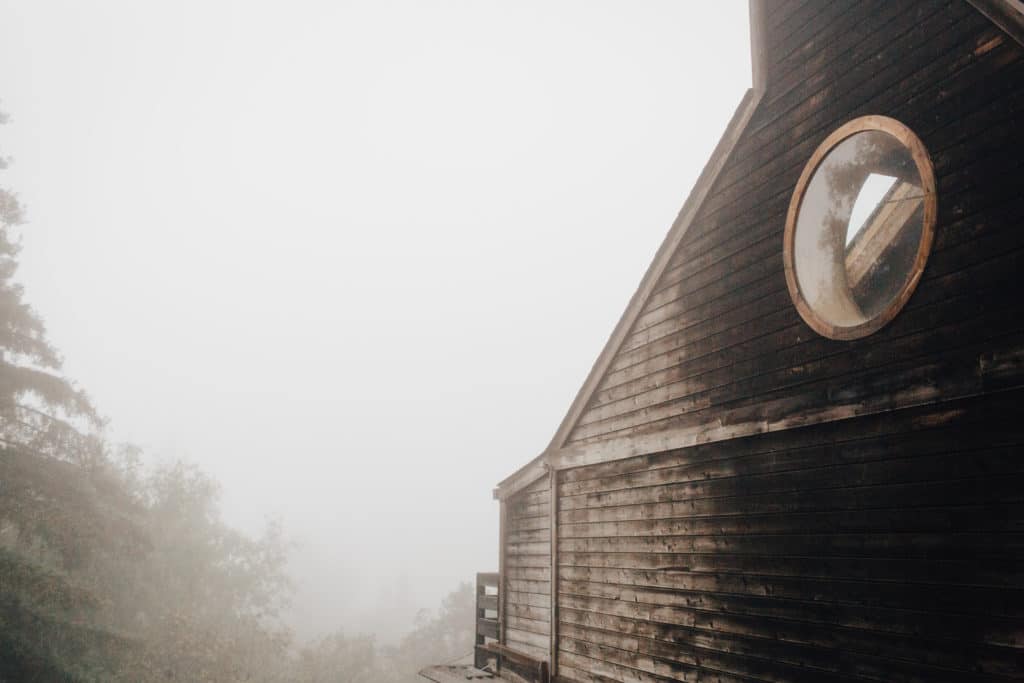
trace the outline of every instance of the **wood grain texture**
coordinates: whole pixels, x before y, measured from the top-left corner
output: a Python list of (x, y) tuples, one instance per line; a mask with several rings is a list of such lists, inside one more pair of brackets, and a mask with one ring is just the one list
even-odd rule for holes
[[(796, 415), (826, 414), (837, 396), (886, 392), (872, 373), (893, 374), (904, 394), (933, 385), (926, 368), (946, 362), (979, 365), (991, 339), (1024, 332), (1014, 281), (1024, 243), (1017, 229), (1023, 213), (1016, 181), (1024, 155), (1018, 124), (1024, 114), (1024, 62), (1021, 48), (972, 8), (960, 2), (885, 3), (865, 2), (830, 10), (814, 9), (816, 18), (792, 19), (816, 30), (807, 32), (807, 46), (819, 46), (808, 73), (806, 46), (770, 68), (771, 88), (719, 177), (572, 431), (569, 447), (687, 428), (697, 435), (736, 423), (747, 406), (765, 405), (763, 412), (784, 427), (788, 404)], [(782, 255), (786, 210), (801, 169), (822, 140), (848, 120), (869, 112), (894, 117), (919, 135), (931, 152), (939, 185), (936, 240), (916, 293), (888, 327), (854, 343), (823, 339), (803, 324), (788, 294)], [(572, 463), (548, 459), (559, 468)], [(828, 16), (836, 25), (819, 25)]]
[(549, 662), (552, 636), (551, 621), (553, 594), (551, 589), (553, 568), (551, 549), (552, 545), (552, 492), (550, 476), (543, 476), (516, 494), (502, 501), (503, 506), (507, 507), (506, 520), (507, 531), (503, 539), (501, 553), (504, 558), (503, 589), (505, 609), (503, 616), (504, 645), (544, 662)]
[(549, 553), (550, 570), (549, 574), (551, 585), (550, 608), (547, 615), (550, 626), (549, 634), (550, 638), (549, 647), (549, 675), (556, 678), (558, 671), (557, 657), (559, 632), (558, 609), (559, 576), (557, 561), (560, 539), (560, 527), (558, 517), (558, 511), (560, 502), (559, 481), (559, 471), (551, 469), (549, 475), (549, 508), (550, 526)]
[[(558, 680), (601, 683), (609, 681), (877, 681), (909, 683), (1024, 680), (1024, 330), (1024, 194), (1024, 49), (968, 4), (957, 0), (820, 2), (783, 0), (761, 7), (763, 67), (768, 91), (619, 345), (562, 447), (545, 457), (557, 471), (554, 492), (553, 614)], [(887, 326), (859, 340), (822, 338), (802, 321), (787, 291), (782, 241), (790, 198), (807, 159), (828, 135), (850, 120), (867, 115), (892, 116), (920, 136), (934, 165), (937, 201), (935, 239), (916, 290)]]
[(559, 483), (559, 653), (562, 675), (571, 681), (578, 671), (607, 676), (632, 671), (683, 681), (695, 676), (730, 676), (740, 680), (1016, 681), (1024, 658), (1024, 563), (1024, 467), (1019, 456), (1024, 443), (1024, 424), (1020, 419), (1024, 388), (932, 406), (724, 442), (565, 471)]

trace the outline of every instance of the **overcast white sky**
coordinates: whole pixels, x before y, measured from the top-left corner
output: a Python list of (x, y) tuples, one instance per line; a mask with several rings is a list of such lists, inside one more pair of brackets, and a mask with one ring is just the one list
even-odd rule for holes
[(377, 627), (369, 612), (397, 601), (391, 587), (403, 585), (413, 603), (426, 608), (475, 572), (497, 569), (497, 510), (492, 485), (544, 449), (750, 82), (747, 2), (448, 0), (220, 2), (0, 0), (0, 107), (13, 117), (0, 131), (0, 151), (16, 160), (2, 180), (28, 204), (20, 277), (74, 376), (110, 418), (113, 437), (141, 444), (153, 458), (187, 457), (222, 481), (226, 518), (250, 532), (274, 515), (301, 544), (293, 566), (300, 588), (292, 618), (305, 636), (336, 625), (355, 631)]

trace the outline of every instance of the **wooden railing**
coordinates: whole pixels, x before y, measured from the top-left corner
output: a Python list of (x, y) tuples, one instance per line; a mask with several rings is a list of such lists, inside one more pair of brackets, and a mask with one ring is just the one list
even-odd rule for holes
[(499, 593), (499, 573), (476, 573), (476, 629), (474, 659), (475, 666), (482, 669), (494, 658), (494, 654), (485, 649), (488, 644), (498, 643), (500, 639), (500, 627), (498, 617)]

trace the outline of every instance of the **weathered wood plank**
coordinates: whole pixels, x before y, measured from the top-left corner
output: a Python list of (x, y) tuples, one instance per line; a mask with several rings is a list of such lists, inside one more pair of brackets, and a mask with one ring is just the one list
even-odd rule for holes
[(507, 553), (510, 555), (548, 555), (550, 551), (550, 546), (549, 542), (538, 542), (536, 543), (509, 543), (507, 546)]
[(546, 581), (537, 581), (514, 579), (508, 579), (506, 582), (509, 594), (518, 593), (529, 593), (542, 595), (546, 596), (550, 595), (550, 583)]
[[(642, 470), (624, 470), (620, 475), (608, 469), (605, 476), (577, 480), (564, 485), (562, 509), (577, 507), (566, 501), (591, 493), (608, 493), (613, 491), (766, 474), (777, 472), (888, 460), (891, 453), (883, 435), (841, 441), (834, 444), (793, 444), (789, 450), (766, 450), (721, 447), (717, 455), (712, 448), (701, 448), (679, 465), (677, 459), (658, 461), (645, 460), (647, 468)], [(999, 458), (998, 452), (1024, 443), (1024, 431), (1018, 424), (1008, 423), (991, 427), (984, 433), (991, 438), (979, 440), (981, 434), (966, 428), (962, 421), (955, 427), (937, 425), (930, 429), (915, 429), (914, 423), (907, 419), (903, 426), (917, 434), (913, 450), (903, 453), (903, 459), (932, 456), (937, 457), (980, 451), (984, 458)], [(963, 469), (971, 469), (971, 462), (957, 464)], [(981, 475), (985, 472), (979, 468), (973, 475)]]
[(514, 544), (523, 543), (534, 543), (544, 541), (550, 537), (550, 529), (518, 529), (518, 528), (509, 534), (509, 541)]
[[(684, 628), (663, 628), (660, 633), (677, 637), (674, 642), (637, 635), (628, 635), (587, 625), (565, 624), (566, 636), (579, 643), (610, 647), (692, 666), (709, 665), (719, 671), (764, 676), (771, 680), (801, 680), (810, 683), (822, 680), (853, 681), (864, 680), (923, 681), (979, 681), (1006, 680), (1007, 656), (994, 660), (990, 663), (1003, 669), (1002, 675), (989, 671), (980, 672), (931, 664), (928, 649), (921, 652), (927, 663), (902, 661), (847, 649), (843, 644), (836, 644), (826, 649), (816, 645), (759, 639), (754, 641), (739, 636)], [(617, 620), (616, 625), (628, 628), (629, 621)]]
[[(695, 472), (679, 481), (668, 481), (630, 487), (614, 483), (612, 489), (564, 497), (561, 501), (561, 510), (572, 510), (585, 507), (600, 507), (669, 502), (690, 502), (703, 499), (772, 493), (807, 493), (819, 490), (957, 480), (978, 477), (1024, 474), (1024, 461), (1015, 455), (1021, 450), (1018, 444), (986, 449), (973, 449), (966, 451), (933, 451), (902, 458), (885, 458), (884, 445), (876, 443), (877, 451), (861, 452), (862, 459), (856, 460), (856, 455), (847, 456), (853, 462), (827, 462), (817, 465), (796, 457), (792, 459), (793, 468), (772, 467), (770, 463), (733, 463), (739, 472), (701, 478)], [(798, 455), (813, 457), (813, 449)]]
[[(509, 532), (504, 540), (502, 552), (505, 558), (506, 606), (504, 617), (506, 644), (534, 656), (540, 653), (540, 638), (550, 639), (551, 625), (550, 608), (553, 602), (551, 586), (554, 563), (551, 556), (552, 491), (548, 477), (536, 481), (504, 501), (509, 509)], [(547, 661), (548, 657), (543, 655), (542, 660)]]
[[(593, 612), (636, 620), (669, 624), (752, 637), (763, 637), (770, 632), (775, 639), (827, 647), (837, 647), (836, 639), (847, 635), (847, 631), (858, 630), (865, 643), (872, 643), (891, 634), (917, 636), (928, 639), (962, 641), (980, 645), (1015, 648), (1020, 620), (994, 617), (979, 618), (966, 616), (955, 619), (939, 620), (905, 615), (902, 619), (881, 609), (839, 605), (820, 604), (804, 605), (801, 611), (785, 601), (758, 600), (754, 598), (715, 599), (712, 595), (705, 596), (704, 605), (719, 605), (713, 609), (660, 603), (656, 604), (633, 603), (590, 596), (562, 593), (559, 598), (566, 620), (570, 610)], [(734, 605), (738, 612), (726, 611), (724, 605)]]
[[(626, 397), (605, 405), (593, 406), (574, 432), (577, 441), (637, 424), (720, 405), (739, 395), (761, 396), (770, 386), (774, 393), (814, 381), (848, 376), (864, 367), (881, 368), (894, 362), (904, 366), (960, 350), (969, 350), (992, 337), (1013, 329), (1004, 317), (1018, 311), (1019, 303), (1008, 295), (1005, 286), (994, 289), (951, 295), (946, 301), (905, 310), (899, 324), (912, 333), (878, 338), (872, 344), (853, 348), (830, 345), (827, 352), (813, 355), (813, 348), (823, 346), (819, 340), (811, 340), (807, 346), (795, 345), (774, 357), (770, 354), (757, 355), (728, 364), (729, 357), (720, 358), (720, 353), (677, 366), (676, 372), (682, 379), (661, 384), (638, 395)], [(988, 262), (987, 266), (1015, 267), (1024, 262), (1024, 252), (1019, 250), (1004, 255), (999, 264)], [(979, 295), (985, 303), (979, 306)]]
[(435, 683), (466, 683), (466, 681), (476, 681), (489, 680), (494, 678), (493, 674), (469, 665), (434, 665), (419, 671), (419, 675)]
[(509, 642), (509, 647), (530, 657), (536, 659), (543, 661), (546, 654), (546, 648), (542, 648), (520, 639), (520, 635), (526, 635), (519, 632), (516, 632), (510, 635)]
[(1024, 535), (1003, 533), (927, 533), (915, 532), (906, 534), (872, 533), (770, 534), (765, 535), (633, 537), (565, 539), (563, 545), (565, 552), (591, 553), (604, 552), (642, 553), (717, 553), (762, 555), (768, 553), (792, 556), (815, 554), (821, 557), (845, 557), (924, 558), (938, 554), (969, 554), (975, 557), (1011, 560), (1024, 556)]
[(509, 625), (507, 637), (510, 646), (538, 659), (542, 661), (546, 661), (549, 642), (547, 629), (544, 633), (537, 633), (519, 628), (515, 628)]
[[(537, 635), (550, 636), (550, 623), (548, 619), (540, 620), (514, 616), (510, 614), (508, 623), (511, 630), (523, 631)], [(547, 646), (547, 642), (545, 642), (545, 649)]]
[(844, 563), (833, 563), (836, 575), (828, 579), (750, 574), (715, 573), (684, 570), (647, 570), (566, 566), (560, 569), (563, 592), (654, 604), (669, 604), (676, 598), (696, 607), (703, 595), (742, 596), (804, 602), (813, 597), (813, 602), (919, 611), (926, 605), (929, 613), (954, 618), (958, 615), (995, 616), (1020, 619), (1024, 614), (1024, 591), (1019, 589), (927, 583), (848, 579), (843, 576)]
[[(1024, 467), (1017, 456), (1024, 440), (1020, 409), (1024, 394), (1024, 301), (1019, 295), (1024, 262), (1024, 206), (1018, 185), (1024, 161), (1024, 52), (964, 3), (942, 1), (827, 3), (787, 0), (765, 18), (770, 90), (649, 295), (585, 406), (574, 418), (568, 447), (549, 450), (545, 460), (559, 471), (550, 487), (549, 578), (555, 585), (548, 624), (559, 673), (568, 680), (875, 681), (918, 683), (1015, 680), (1021, 671), (1020, 625), (1024, 610)], [(923, 137), (937, 171), (940, 202), (938, 235), (924, 277), (909, 304), (889, 326), (862, 341), (840, 343), (810, 334), (792, 308), (782, 275), (781, 234), (792, 187), (812, 149), (839, 124), (864, 113), (895, 115)], [(515, 539), (523, 545), (541, 542), (536, 534)]]
[(527, 592), (520, 592), (510, 591), (508, 597), (509, 610), (514, 605), (520, 608), (536, 608), (549, 609), (550, 605), (550, 599), (549, 594), (542, 594)]
[[(651, 398), (670, 400), (684, 396), (687, 390), (707, 391), (735, 386), (742, 381), (787, 369), (808, 358), (816, 360), (805, 364), (812, 367), (830, 357), (842, 358), (849, 350), (814, 335), (806, 326), (794, 320), (790, 310), (766, 316), (757, 336), (736, 334), (737, 326), (704, 338), (690, 340), (686, 346), (661, 352), (608, 378), (607, 386), (596, 394), (584, 424), (612, 416), (621, 415), (655, 403)], [(1024, 259), (1021, 249), (1002, 253), (992, 260), (950, 273), (927, 283), (938, 291), (949, 292), (970, 283), (977, 287), (976, 295), (953, 295), (939, 302), (934, 296), (921, 296), (901, 314), (901, 326), (912, 331), (902, 337), (894, 334), (884, 335), (864, 345), (864, 350), (877, 355), (900, 345), (912, 344), (927, 332), (919, 323), (929, 322), (938, 329), (951, 329), (968, 321), (977, 321), (976, 335), (998, 321), (998, 307), (1011, 311), (1014, 305), (1005, 295), (1005, 287), (998, 288), (1000, 274), (1019, 268)], [(990, 292), (994, 295), (981, 308), (977, 304), (979, 294), (983, 297)], [(657, 396), (656, 391), (666, 392), (663, 397)], [(974, 309), (966, 308), (973, 299)], [(765, 348), (776, 352), (764, 353)]]
[(965, 586), (1018, 588), (1024, 575), (1024, 570), (997, 559), (966, 560), (859, 557), (844, 558), (840, 564), (832, 557), (795, 557), (776, 555), (763, 556), (695, 553), (564, 553), (559, 554), (560, 566), (575, 566), (582, 569), (607, 568), (685, 573), (720, 573), (783, 577), (799, 579), (827, 579), (831, 577), (846, 580), (880, 581)]
[(550, 561), (550, 557), (545, 554), (542, 564), (544, 566), (529, 567), (517, 566), (513, 565), (509, 567), (507, 575), (511, 579), (522, 579), (534, 581), (550, 581), (551, 576)]
[(565, 524), (563, 539), (682, 536), (762, 534), (766, 535), (790, 533), (796, 528), (809, 533), (849, 533), (890, 530), (906, 533), (982, 532), (986, 531), (1019, 532), (1016, 520), (1024, 518), (1024, 504), (1011, 504), (944, 507), (934, 506), (847, 511), (823, 511), (757, 515), (730, 514), (705, 517)]
[[(848, 641), (833, 648), (819, 635), (816, 640), (805, 640), (788, 644), (773, 640), (768, 642), (761, 638), (751, 639), (744, 635), (703, 628), (638, 620), (590, 611), (567, 610), (565, 623), (582, 628), (574, 629), (566, 628), (566, 636), (573, 632), (576, 639), (609, 644), (610, 639), (598, 631), (609, 631), (643, 640), (648, 639), (673, 644), (682, 643), (705, 649), (767, 657), (796, 664), (818, 662), (819, 669), (828, 669), (849, 657), (846, 667), (855, 671), (867, 661), (878, 667), (879, 658), (906, 659), (911, 652), (916, 661), (932, 667), (954, 671), (965, 666), (962, 649), (950, 650), (948, 641), (931, 640), (913, 635), (889, 634), (882, 643), (874, 642), (869, 634), (855, 631), (844, 632), (840, 637)], [(1015, 669), (1014, 653), (1003, 648), (976, 644), (967, 648), (975, 672), (990, 676), (1013, 676)], [(633, 646), (642, 647), (644, 643), (637, 641)], [(877, 671), (868, 675), (879, 676)]]
[(598, 482), (593, 490), (590, 483), (577, 490), (574, 483), (600, 479), (613, 479), (625, 475), (658, 477), (657, 470), (692, 466), (737, 458), (793, 457), (785, 454), (822, 449), (822, 444), (833, 444), (839, 452), (855, 454), (862, 448), (872, 448), (892, 437), (913, 434), (919, 452), (931, 452), (929, 444), (937, 442), (948, 443), (951, 450), (968, 450), (984, 435), (991, 446), (1020, 443), (1024, 429), (1017, 419), (1020, 401), (1024, 399), (1024, 391), (1009, 391), (988, 396), (984, 402), (972, 397), (897, 411), (885, 411), (859, 420), (812, 426), (786, 433), (776, 432), (752, 438), (706, 444), (595, 464), (585, 468), (563, 470), (559, 475), (567, 495), (605, 488)]
[(498, 639), (499, 627), (496, 619), (477, 618), (477, 632), (489, 638)]
[[(648, 672), (621, 666), (606, 658), (600, 656), (600, 653), (593, 653), (589, 656), (578, 654), (574, 651), (561, 650), (559, 655), (561, 669), (586, 672), (589, 677), (582, 679), (588, 681), (592, 680), (603, 683), (627, 681), (641, 683), (663, 683), (667, 681), (687, 680), (685, 678), (667, 677), (655, 675)], [(748, 683), (755, 679), (746, 679), (718, 678), (719, 683)], [(698, 680), (691, 677), (690, 680)]]
[(530, 531), (549, 530), (549, 516), (540, 516), (518, 519), (509, 521), (509, 534)]
[(549, 622), (550, 618), (550, 607), (545, 607), (533, 606), (526, 604), (518, 604), (514, 602), (510, 602), (509, 607), (509, 615), (539, 621)]
[(926, 362), (909, 362), (858, 373), (852, 383), (848, 377), (832, 378), (802, 386), (801, 390), (757, 402), (752, 398), (739, 399), (731, 405), (716, 407), (713, 419), (707, 411), (665, 416), (656, 420), (585, 440), (548, 455), (549, 461), (558, 468), (574, 467), (608, 460), (781, 430), (875, 414), (879, 412), (924, 405), (942, 398), (953, 400), (983, 391), (999, 391), (1018, 387), (1024, 374), (1024, 366), (1019, 361), (1024, 352), (1024, 342), (1015, 336), (963, 349), (958, 354), (933, 356)]
[[(810, 381), (812, 369), (821, 377), (847, 372), (851, 359), (874, 364), (879, 356), (886, 354), (886, 360), (923, 357), (945, 343), (954, 343), (961, 347), (971, 340), (1005, 332), (1007, 326), (1001, 315), (1006, 311), (1015, 311), (1019, 304), (1008, 295), (1005, 287), (984, 288), (981, 282), (975, 282), (975, 292), (952, 293), (943, 301), (921, 300), (903, 312), (900, 323), (910, 333), (880, 336), (856, 349), (825, 343), (823, 338), (808, 335), (800, 325), (783, 318), (781, 331), (776, 324), (769, 325), (766, 334), (704, 352), (702, 339), (671, 355), (660, 354), (624, 375), (638, 377), (620, 384), (612, 384), (598, 393), (589, 411), (580, 421), (581, 426), (629, 415), (644, 408), (715, 390), (727, 397), (743, 390), (742, 382), (774, 383), (780, 389), (795, 381)], [(1024, 262), (1024, 250), (1001, 253), (995, 260), (979, 264), (977, 270), (983, 280), (1021, 266)], [(937, 286), (959, 284), (969, 273), (958, 271), (944, 276)], [(955, 341), (925, 339), (931, 333), (950, 335), (959, 331), (961, 336)], [(780, 349), (777, 353), (757, 353), (757, 348)], [(964, 338), (965, 322), (972, 336)], [(724, 340), (720, 336), (711, 342)]]

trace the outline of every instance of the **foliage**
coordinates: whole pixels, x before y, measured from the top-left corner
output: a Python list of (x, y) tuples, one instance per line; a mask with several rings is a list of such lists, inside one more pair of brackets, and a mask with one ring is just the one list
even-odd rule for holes
[(472, 584), (463, 581), (457, 589), (446, 597), (436, 614), (425, 610), (421, 611), (414, 628), (395, 646), (378, 649), (373, 639), (366, 636), (348, 637), (339, 632), (302, 651), (293, 680), (307, 683), (417, 683), (418, 671), (429, 665), (451, 661), (471, 653), (473, 649), (475, 617), (475, 597)]
[(87, 396), (60, 374), (60, 357), (47, 341), (43, 322), (23, 300), (23, 289), (12, 280), (17, 268), (18, 242), (11, 236), (25, 215), (16, 194), (0, 187), (0, 447), (0, 570), (3, 581), (0, 596), (0, 680), (125, 681), (129, 670), (138, 668), (143, 660), (141, 643), (118, 630), (101, 626), (98, 617), (104, 601), (88, 580), (88, 568), (101, 554), (130, 554), (141, 541), (127, 496), (104, 495), (110, 484), (100, 441), (79, 431), (75, 423), (96, 430), (103, 425)]
[(295, 665), (294, 679), (306, 683), (380, 683), (378, 668), (380, 666), (373, 638), (368, 636), (347, 637), (341, 632), (323, 638), (311, 646), (302, 650)]
[(128, 625), (148, 643), (152, 666), (168, 679), (194, 681), (274, 681), (290, 645), (290, 633), (278, 622), (278, 613), (291, 587), (284, 571), (287, 547), (278, 525), (270, 524), (261, 539), (250, 539), (222, 523), (217, 506), (219, 485), (195, 467), (178, 461), (157, 468), (137, 480), (136, 493), (145, 506), (144, 526), (153, 543), (152, 550), (122, 573), (122, 587), (111, 610), (115, 623)]
[[(474, 594), (468, 582), (447, 597), (437, 614), (422, 612), (413, 630), (394, 647), (379, 648), (371, 636), (335, 633), (295, 652), (291, 633), (278, 617), (292, 587), (285, 570), (288, 546), (279, 524), (271, 524), (255, 539), (228, 527), (219, 516), (219, 484), (194, 466), (179, 461), (146, 468), (140, 450), (128, 446), (113, 451), (104, 438), (103, 421), (85, 393), (61, 373), (61, 357), (48, 341), (42, 320), (23, 299), (23, 288), (14, 281), (19, 245), (13, 234), (26, 215), (15, 193), (0, 187), (0, 683), (19, 681), (89, 683), (93, 681), (259, 683), (294, 681), (306, 683), (412, 683), (421, 667), (459, 657), (473, 650)], [(0, 171), (9, 163), (0, 156)]]
[(404, 637), (397, 648), (390, 655), (400, 668), (400, 672), (404, 677), (397, 680), (409, 680), (408, 674), (417, 672), (428, 665), (451, 661), (473, 651), (475, 628), (475, 595), (472, 583), (462, 581), (457, 590), (448, 595), (435, 615), (421, 610), (415, 629)]

